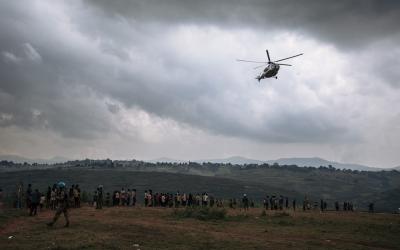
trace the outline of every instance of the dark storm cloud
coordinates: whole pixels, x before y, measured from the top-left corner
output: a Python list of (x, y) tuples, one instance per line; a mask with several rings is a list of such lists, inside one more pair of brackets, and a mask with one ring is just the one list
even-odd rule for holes
[[(229, 84), (234, 80), (214, 73), (208, 62), (197, 62), (180, 58), (163, 45), (164, 39), (161, 34), (173, 24), (190, 23), (221, 25), (225, 27), (256, 27), (258, 32), (268, 32), (271, 26), (275, 29), (286, 28), (313, 33), (325, 41), (331, 41), (344, 46), (354, 46), (359, 43), (368, 43), (383, 36), (397, 36), (397, 27), (393, 27), (398, 18), (395, 2), (386, 2), (377, 7), (377, 1), (337, 1), (323, 4), (319, 1), (251, 1), (246, 3), (237, 1), (126, 1), (90, 1), (88, 6), (99, 6), (102, 11), (73, 7), (60, 11), (67, 16), (66, 26), (57, 27), (29, 2), (10, 2), (1, 4), (0, 15), (1, 84), (0, 89), (0, 126), (16, 125), (25, 128), (50, 128), (66, 137), (95, 138), (112, 130), (115, 125), (111, 123), (110, 116), (117, 114), (121, 108), (139, 108), (149, 113), (190, 125), (212, 133), (245, 138), (261, 141), (286, 142), (315, 142), (348, 140), (346, 125), (342, 120), (333, 121), (329, 116), (332, 112), (328, 107), (310, 109), (300, 106), (302, 100), (293, 100), (294, 105), (283, 105), (274, 99), (269, 103), (276, 112), (262, 112), (256, 120), (249, 105), (254, 96), (239, 95), (236, 99), (229, 96), (229, 91), (244, 91)], [(108, 97), (121, 105), (105, 101)], [(119, 14), (130, 19), (128, 24)], [(147, 25), (155, 22), (155, 26)]]
[(216, 1), (211, 0), (199, 1), (182, 1), (178, 0), (162, 1), (151, 0), (147, 1), (136, 0), (132, 1), (118, 0), (114, 1), (100, 0), (85, 0), (88, 4), (99, 7), (102, 11), (115, 17), (123, 16), (136, 21), (171, 23), (199, 23), (232, 27), (257, 28), (261, 33), (279, 29), (286, 29), (308, 33), (326, 42), (335, 44), (340, 47), (348, 47), (353, 48), (365, 45), (380, 39), (393, 38), (399, 39), (400, 31), (398, 25), (400, 21), (400, 2), (395, 0), (388, 0), (384, 1), (378, 0), (345, 0), (331, 1), (309, 0), (268, 0), (254, 0), (246, 1), (236, 0), (232, 1), (228, 0)]
[(3, 33), (0, 37), (0, 49), (2, 53), (0, 57), (0, 74), (1, 78), (0, 91), (0, 113), (7, 118), (0, 122), (0, 126), (6, 126), (15, 125), (27, 129), (52, 129), (67, 137), (84, 138), (94, 138), (110, 130), (110, 123), (105, 111), (101, 107), (102, 102), (97, 100), (91, 89), (84, 84), (89, 78), (91, 82), (96, 78), (83, 69), (82, 65), (90, 65), (91, 61), (87, 61), (87, 57), (80, 56), (81, 51), (71, 51), (71, 47), (55, 34), (48, 30), (49, 27), (45, 25), (35, 12), (28, 12), (34, 7), (25, 2), (9, 2), (1, 6), (0, 13), (0, 29)]

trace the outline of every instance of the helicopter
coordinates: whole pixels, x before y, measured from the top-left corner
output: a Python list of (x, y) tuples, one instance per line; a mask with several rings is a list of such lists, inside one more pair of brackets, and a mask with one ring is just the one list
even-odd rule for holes
[[(273, 61), (270, 60), (270, 56), (268, 50), (266, 50), (267, 55), (268, 59), (268, 62), (253, 61), (238, 59), (236, 60), (241, 62), (258, 63), (267, 64), (267, 67), (264, 68), (263, 72), (259, 73), (261, 74), (254, 79), (256, 79), (260, 82), (261, 79), (269, 78), (274, 77), (277, 79), (277, 75), (281, 65), (284, 66), (291, 66), (293, 65), (282, 63), (277, 63), (279, 62), (296, 57), (303, 55), (303, 53), (299, 54), (289, 57)], [(263, 65), (253, 68), (256, 69), (265, 66)]]

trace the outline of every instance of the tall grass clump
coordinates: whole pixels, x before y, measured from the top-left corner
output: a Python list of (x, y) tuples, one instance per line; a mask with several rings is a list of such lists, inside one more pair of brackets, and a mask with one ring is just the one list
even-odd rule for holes
[(204, 207), (198, 208), (188, 208), (190, 207), (183, 209), (175, 209), (173, 213), (173, 216), (179, 218), (192, 218), (205, 221), (210, 220), (222, 220), (226, 219), (227, 212), (225, 209), (215, 208)]

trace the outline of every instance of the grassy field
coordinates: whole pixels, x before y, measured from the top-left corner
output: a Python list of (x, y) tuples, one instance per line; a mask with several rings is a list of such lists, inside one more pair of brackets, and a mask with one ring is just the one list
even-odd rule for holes
[(25, 216), (25, 211), (8, 210), (0, 212), (0, 249), (142, 249), (298, 249), (400, 249), (400, 216), (393, 214), (342, 213), (330, 212), (326, 213), (312, 212), (268, 212), (264, 215), (261, 209), (251, 209), (246, 214), (238, 209), (234, 210), (227, 210), (226, 215), (217, 210), (219, 217), (204, 217), (200, 220), (180, 209), (179, 210), (158, 208), (134, 208), (118, 207), (96, 210), (91, 207), (85, 207), (78, 209), (70, 209), (71, 226), (65, 229), (63, 216), (54, 227), (48, 228), (45, 223), (51, 220), (53, 211), (43, 211), (36, 217)]
[(230, 179), (219, 177), (212, 177), (180, 174), (176, 173), (150, 172), (127, 171), (111, 170), (92, 170), (88, 169), (80, 170), (62, 170), (52, 169), (50, 170), (39, 170), (8, 172), (4, 172), (0, 174), (0, 188), (3, 188), (5, 194), (13, 194), (16, 189), (16, 184), (21, 181), (25, 184), (25, 189), (28, 183), (32, 183), (34, 188), (39, 188), (42, 192), (46, 191), (47, 186), (61, 180), (65, 181), (69, 185), (78, 183), (83, 191), (93, 192), (99, 184), (104, 185), (105, 192), (111, 192), (115, 190), (121, 190), (122, 187), (127, 188), (136, 188), (139, 200), (139, 202), (143, 202), (142, 198), (145, 190), (151, 189), (155, 192), (165, 192), (176, 193), (177, 191), (195, 194), (205, 192), (219, 198), (241, 198), (244, 192), (251, 198), (260, 202), (266, 193), (271, 194), (282, 194), (291, 197), (298, 197), (299, 202), (302, 195), (293, 191), (289, 191), (278, 187), (273, 188), (267, 185), (260, 183), (245, 182), (238, 180)]
[[(259, 202), (267, 195), (284, 195), (291, 199), (296, 198), (299, 205), (306, 195), (313, 201), (325, 200), (328, 204), (328, 209), (333, 209), (334, 202), (339, 201), (342, 205), (344, 201), (353, 202), (357, 210), (367, 210), (370, 202), (374, 202), (376, 211), (395, 212), (400, 206), (400, 172), (393, 171), (389, 172), (360, 172), (325, 170), (295, 167), (291, 168), (278, 167), (241, 169), (236, 167), (214, 167), (211, 172), (210, 168), (200, 169), (194, 169), (203, 174), (215, 174), (215, 176), (196, 175), (195, 173), (188, 174), (164, 172), (158, 172), (165, 170), (152, 168), (155, 171), (132, 171), (121, 168), (111, 169), (83, 169), (79, 168), (63, 169), (31, 170), (0, 172), (0, 185), (6, 196), (14, 195), (16, 188), (16, 184), (21, 181), (26, 185), (31, 182), (34, 187), (44, 192), (48, 186), (60, 180), (66, 181), (67, 185), (78, 184), (85, 192), (92, 192), (100, 184), (104, 185), (105, 191), (110, 192), (123, 188), (137, 188), (138, 194), (142, 195), (146, 189), (151, 189), (155, 192), (165, 192), (176, 193), (176, 191), (198, 193), (206, 192), (218, 198), (241, 198), (244, 192), (252, 199)], [(181, 169), (171, 168), (177, 171)]]

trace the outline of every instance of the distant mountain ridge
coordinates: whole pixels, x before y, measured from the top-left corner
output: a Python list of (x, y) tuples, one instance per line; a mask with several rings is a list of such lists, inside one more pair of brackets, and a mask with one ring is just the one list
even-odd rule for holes
[[(389, 170), (391, 169), (378, 168), (370, 167), (365, 165), (357, 164), (341, 163), (333, 161), (329, 161), (318, 157), (305, 157), (285, 158), (281, 158), (274, 160), (259, 160), (238, 156), (231, 156), (233, 157), (210, 159), (205, 159), (195, 160), (192, 162), (204, 163), (202, 162), (219, 163), (228, 164), (228, 163), (241, 165), (246, 164), (261, 164), (266, 163), (271, 165), (275, 163), (282, 165), (296, 165), (300, 167), (317, 167), (324, 166), (328, 167), (330, 165), (335, 168), (340, 169), (347, 169), (363, 171), (374, 171)], [(160, 158), (150, 161), (152, 162), (185, 162), (177, 160), (168, 158)], [(400, 171), (400, 166), (396, 168), (392, 168)]]
[(186, 162), (187, 161), (183, 161), (170, 158), (166, 157), (162, 157), (158, 158), (149, 160), (146, 161), (149, 162), (154, 163), (161, 162), (176, 163)]
[[(262, 164), (266, 163), (271, 165), (275, 163), (282, 165), (296, 165), (300, 167), (317, 167), (323, 166), (327, 167), (330, 165), (335, 168), (340, 169), (347, 169), (363, 171), (372, 171), (391, 170), (395, 170), (400, 171), (400, 166), (392, 168), (377, 168), (359, 164), (339, 163), (341, 162), (330, 161), (317, 157), (303, 157), (285, 158), (281, 158), (274, 160), (259, 160), (238, 156), (231, 156), (233, 157), (210, 159), (193, 160), (192, 162), (203, 163), (203, 162), (218, 163), (228, 164), (228, 163), (241, 165), (246, 164)], [(32, 163), (47, 164), (61, 163), (66, 162), (72, 160), (67, 158), (58, 156), (48, 159), (34, 159), (23, 157), (16, 155), (0, 155), (0, 160), (12, 161), (16, 163), (22, 163), (26, 162), (32, 164)], [(151, 160), (144, 160), (147, 162), (155, 163), (159, 162), (163, 162), (178, 163), (189, 162), (184, 160), (179, 160), (166, 157), (161, 157)]]
[(302, 167), (307, 166), (317, 167), (324, 166), (328, 167), (330, 165), (335, 168), (340, 169), (347, 169), (363, 171), (377, 171), (384, 170), (381, 168), (376, 168), (363, 165), (359, 164), (339, 163), (340, 162), (329, 161), (321, 158), (315, 157), (311, 158), (281, 158), (274, 161), (268, 161), (268, 163), (272, 164), (276, 162), (280, 165), (297, 165)]
[(16, 155), (0, 155), (0, 160), (11, 161), (15, 163), (24, 163), (26, 162), (31, 164), (35, 163), (42, 164), (50, 164), (66, 162), (70, 160), (70, 159), (64, 157), (56, 156), (49, 159), (40, 159), (42, 158), (34, 159), (28, 158)]
[(363, 165), (359, 164), (354, 164), (342, 163), (331, 161), (316, 157), (312, 157), (308, 158), (307, 157), (287, 158), (280, 158), (276, 160), (268, 160), (264, 161), (260, 160), (256, 160), (238, 156), (228, 157), (230, 158), (216, 159), (208, 159), (195, 161), (200, 163), (203, 162), (220, 163), (243, 164), (261, 164), (265, 163), (272, 164), (277, 163), (280, 165), (296, 165), (300, 167), (317, 167), (324, 166), (328, 167), (330, 165), (335, 168), (340, 169), (347, 169), (363, 171), (376, 171), (387, 170), (382, 168), (376, 168)]
[(239, 156), (232, 156), (232, 157), (217, 159), (208, 159), (196, 160), (193, 162), (204, 163), (202, 162), (218, 163), (222, 163), (227, 164), (227, 163), (243, 165), (244, 164), (259, 164), (268, 163), (265, 161), (257, 160), (243, 157)]

